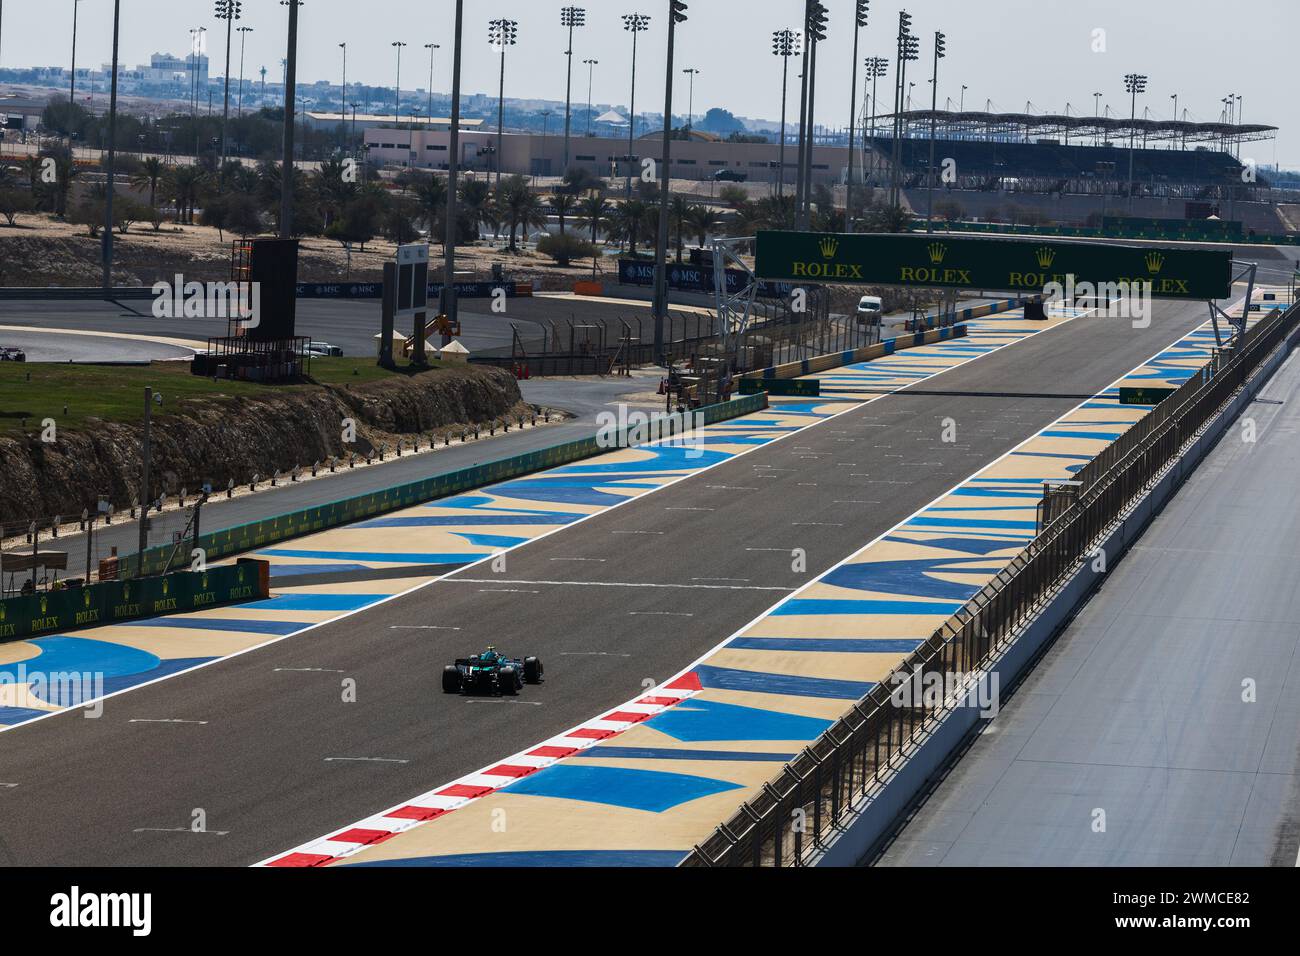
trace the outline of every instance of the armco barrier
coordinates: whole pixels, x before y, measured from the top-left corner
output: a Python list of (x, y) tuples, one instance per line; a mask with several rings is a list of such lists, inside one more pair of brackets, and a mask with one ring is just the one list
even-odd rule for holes
[(235, 565), (210, 568), (201, 572), (184, 571), (140, 580), (118, 580), (12, 598), (0, 602), (0, 641), (20, 639), (79, 628), (119, 623), (139, 618), (187, 612), (265, 598), (269, 595), (269, 564), (264, 561), (241, 559)]
[(862, 348), (828, 354), (746, 373), (739, 378), (786, 379), (820, 372), (850, 364), (872, 360), (903, 350), (953, 338), (966, 337), (969, 328), (963, 324), (904, 335)]
[(1021, 635), (1061, 599), (1081, 600), (1080, 575), (1097, 543), (1110, 540), (1119, 525), (1127, 536), (1137, 529), (1132, 517), (1155, 496), (1169, 491), (1185, 472), (1182, 461), (1195, 461), (1228, 414), (1242, 407), (1240, 400), (1279, 360), (1276, 349), (1294, 342), (1300, 325), (1300, 306), (1273, 313), (1246, 332), (1237, 348), (1218, 356), (1157, 409), (1165, 413), (1101, 473), (963, 608), (789, 764), (683, 861), (684, 866), (801, 866), (827, 853), (829, 862), (856, 862), (856, 857), (828, 853), (855, 820), (883, 794), (883, 809), (896, 809), (899, 791), (919, 787), (925, 776), (910, 760), (931, 739), (954, 742), (948, 730), (961, 722), (947, 720), (960, 705), (969, 683), (942, 701), (929, 702), (927, 694), (900, 694), (894, 675), (905, 675), (903, 687), (949, 686), (952, 674), (974, 679), (1008, 655), (1018, 655)]
[[(202, 548), (210, 561), (456, 494), (594, 456), (609, 450), (612, 442), (602, 442), (596, 434), (589, 437), (467, 468), (432, 476), (425, 479), (213, 532), (202, 536), (197, 544), (188, 541), (180, 551), (171, 545), (156, 546), (138, 554), (122, 558), (119, 573), (123, 578), (162, 573), (171, 561), (187, 561), (190, 547)], [(700, 419), (669, 416), (665, 419), (664, 437), (678, 434), (700, 421), (706, 425), (756, 412), (768, 406), (765, 393), (697, 409)], [(630, 427), (619, 430), (618, 445), (625, 442)]]

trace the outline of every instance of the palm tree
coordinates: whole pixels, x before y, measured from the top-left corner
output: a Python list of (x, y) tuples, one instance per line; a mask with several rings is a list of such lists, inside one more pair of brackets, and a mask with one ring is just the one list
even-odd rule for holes
[(610, 202), (604, 197), (598, 194), (594, 194), (580, 201), (578, 208), (578, 217), (583, 224), (590, 229), (592, 245), (596, 245), (598, 237), (598, 230), (603, 229), (608, 230), (609, 219), (612, 209)]
[(572, 215), (578, 204), (577, 197), (569, 193), (560, 192), (552, 195), (549, 201), (549, 208), (558, 218), (560, 236), (565, 234), (566, 217)]
[(627, 241), (629, 256), (635, 256), (637, 244), (644, 228), (647, 204), (638, 199), (629, 199), (620, 204), (614, 211), (611, 218), (617, 232), (622, 239)]
[(158, 185), (165, 172), (165, 165), (159, 157), (149, 156), (142, 161), (138, 169), (131, 177), (130, 182), (132, 186), (138, 189), (149, 188), (149, 205), (152, 207), (156, 205), (156, 194)]
[(794, 195), (789, 194), (782, 196), (765, 197), (756, 203), (757, 215), (762, 226), (769, 229), (788, 229), (793, 227), (795, 219), (794, 211), (795, 203)]
[(539, 196), (529, 189), (525, 176), (516, 175), (503, 180), (495, 198), (505, 223), (509, 228), (509, 243), (508, 247), (511, 252), (517, 252), (517, 233), (521, 225), (526, 232), (529, 227), (544, 225), (546, 221), (546, 212)]
[(434, 233), (439, 231), (437, 226), (445, 214), (448, 196), (448, 186), (446, 181), (440, 178), (435, 174), (431, 174), (429, 179), (419, 184), (416, 189), (416, 198), (427, 220), (431, 242), (434, 238)]
[(164, 180), (165, 186), (176, 206), (178, 222), (193, 223), (193, 211), (205, 182), (206, 175), (199, 167), (192, 165), (178, 165), (168, 169)]
[(687, 199), (682, 194), (672, 196), (670, 207), (670, 224), (675, 233), (676, 251), (676, 260), (679, 265), (683, 258), (684, 237), (686, 230), (686, 223), (690, 205)]
[(466, 179), (461, 182), (459, 190), (459, 202), (463, 208), (475, 238), (479, 235), (479, 225), (488, 218), (491, 204), (491, 189), (486, 180), (472, 180)]
[(315, 176), (315, 191), (320, 205), (324, 227), (328, 228), (358, 191), (358, 185), (346, 175), (347, 170), (342, 161), (336, 158), (330, 158), (321, 163)]
[(698, 204), (690, 207), (687, 214), (686, 223), (698, 238), (698, 244), (701, 248), (706, 244), (710, 233), (720, 228), (722, 224), (721, 216), (710, 207)]

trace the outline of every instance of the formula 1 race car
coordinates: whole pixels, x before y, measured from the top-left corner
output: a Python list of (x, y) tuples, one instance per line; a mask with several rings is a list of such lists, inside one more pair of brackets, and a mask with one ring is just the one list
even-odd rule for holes
[(536, 684), (541, 682), (543, 671), (542, 662), (536, 657), (528, 657), (521, 660), (508, 658), (498, 653), (494, 646), (489, 646), (485, 652), (467, 658), (457, 659), (454, 664), (445, 666), (442, 677), (443, 693), (516, 695), (525, 683)]
[(0, 361), (7, 361), (26, 362), (26, 354), (21, 348), (15, 347), (0, 346)]

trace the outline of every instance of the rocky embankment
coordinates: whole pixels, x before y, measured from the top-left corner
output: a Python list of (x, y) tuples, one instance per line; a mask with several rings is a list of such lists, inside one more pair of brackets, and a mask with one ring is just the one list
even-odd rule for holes
[[(190, 401), (155, 418), (151, 432), (151, 496), (198, 490), (205, 480), (223, 490), (231, 478), (237, 484), (321, 462), (353, 453), (363, 456), (382, 445), (392, 452), (398, 440), (438, 436), (528, 413), (514, 376), (500, 369), (471, 367), (438, 370), (352, 386), (297, 386), (269, 390), (254, 398), (223, 397)], [(57, 443), (42, 443), (38, 432), (24, 438), (0, 437), (0, 521), (7, 524), (55, 515), (74, 516), (106, 495), (118, 510), (137, 502), (140, 478), (141, 424), (91, 421), (86, 428), (59, 431)]]

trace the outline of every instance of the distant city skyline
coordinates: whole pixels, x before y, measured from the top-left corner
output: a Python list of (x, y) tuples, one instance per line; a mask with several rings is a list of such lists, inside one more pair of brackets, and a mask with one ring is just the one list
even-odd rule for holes
[[(1108, 104), (1113, 115), (1127, 115), (1130, 102), (1123, 89), (1123, 74), (1137, 70), (1151, 76), (1149, 91), (1139, 99), (1138, 114), (1172, 119), (1176, 94), (1179, 118), (1215, 122), (1227, 94), (1240, 95), (1244, 120), (1282, 127), (1278, 138), (1247, 146), (1259, 164), (1300, 167), (1300, 137), (1287, 126), (1296, 113), (1287, 85), (1276, 81), (1300, 26), (1300, 5), (1291, 0), (1255, 0), (1247, 16), (1228, 16), (1207, 0), (1089, 0), (1084, 4), (1047, 0), (918, 0), (905, 4), (921, 42), (921, 62), (910, 71), (914, 109), (929, 105), (930, 51), (934, 29), (945, 31), (948, 49), (939, 76), (939, 106), (965, 98), (965, 108), (1016, 111), (1090, 113)], [(780, 114), (780, 72), (770, 50), (772, 30), (800, 25), (803, 0), (754, 0), (742, 8), (710, 0), (690, 0), (689, 19), (678, 31), (677, 67), (695, 69), (695, 115), (714, 107), (775, 126)], [(301, 11), (298, 74), (303, 82), (342, 79), (341, 42), (348, 42), (348, 82), (391, 88), (397, 78), (392, 39), (441, 43), (434, 62), (433, 93), (447, 96), (450, 83), (450, 0), (415, 7), (397, 0), (314, 0)], [(488, 45), (487, 20), (501, 15), (519, 20), (519, 41), (507, 57), (506, 98), (564, 102), (566, 32), (560, 24), (560, 0), (466, 0), (464, 94), (495, 98), (498, 58)], [(630, 90), (630, 44), (622, 27), (621, 13), (649, 13), (652, 27), (639, 40), (636, 113), (662, 114), (665, 4), (658, 0), (590, 1), (586, 26), (574, 34), (573, 105), (586, 107), (586, 58), (596, 58), (592, 102), (627, 107)], [(189, 53), (191, 28), (205, 26), (211, 75), (225, 73), (225, 36), (208, 0), (136, 0), (124, 5), (120, 62), (133, 67), (156, 53)], [(71, 58), (72, 1), (56, 0), (42, 5), (6, 6), (0, 43), (0, 68), (67, 67)], [(848, 126), (853, 2), (830, 0), (830, 34), (819, 55), (816, 122), (832, 129)], [(282, 7), (246, 5), (240, 25), (254, 28), (246, 36), (245, 83), (258, 83), (261, 66), (278, 80), (287, 27)], [(84, 0), (79, 15), (77, 66), (100, 68), (110, 57), (112, 3)], [(892, 57), (899, 5), (874, 0), (860, 55)], [(429, 88), (429, 57), (409, 54), (402, 60), (402, 89)], [(881, 113), (892, 110), (893, 66), (879, 88)], [(686, 115), (687, 80), (677, 77), (673, 114)], [(232, 76), (238, 76), (239, 35), (232, 43)], [(797, 115), (797, 80), (790, 103)]]

